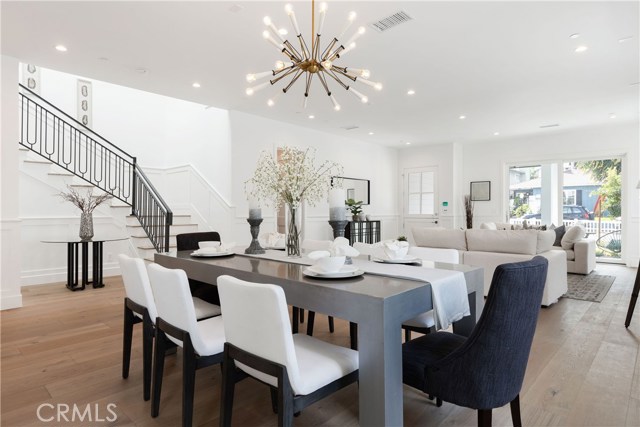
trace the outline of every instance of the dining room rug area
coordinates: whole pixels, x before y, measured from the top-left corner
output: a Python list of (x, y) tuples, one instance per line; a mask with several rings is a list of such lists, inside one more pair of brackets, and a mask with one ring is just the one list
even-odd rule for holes
[(616, 277), (608, 275), (600, 275), (592, 273), (588, 275), (568, 274), (568, 291), (564, 296), (568, 298), (596, 302), (601, 302), (608, 292)]

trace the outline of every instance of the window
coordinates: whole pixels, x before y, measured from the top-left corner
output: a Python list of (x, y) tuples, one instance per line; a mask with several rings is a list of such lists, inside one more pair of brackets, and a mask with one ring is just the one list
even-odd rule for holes
[(563, 204), (566, 205), (573, 205), (577, 204), (576, 199), (576, 191), (575, 189), (569, 190), (564, 189), (566, 190), (563, 190)]
[(432, 169), (422, 169), (420, 170), (412, 170), (406, 174), (406, 211), (408, 215), (436, 215), (436, 171)]

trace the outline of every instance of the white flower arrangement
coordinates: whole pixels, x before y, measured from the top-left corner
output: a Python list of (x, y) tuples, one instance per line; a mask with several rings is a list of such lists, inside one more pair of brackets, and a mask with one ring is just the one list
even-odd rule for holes
[(342, 166), (335, 162), (327, 160), (317, 167), (314, 162), (315, 150), (310, 148), (302, 149), (286, 146), (282, 148), (279, 162), (270, 152), (263, 151), (258, 161), (256, 169), (252, 178), (245, 182), (245, 193), (259, 200), (266, 205), (278, 208), (284, 204), (288, 204), (295, 208), (299, 207), (303, 199), (311, 206), (324, 197), (329, 189), (331, 176), (342, 175)]

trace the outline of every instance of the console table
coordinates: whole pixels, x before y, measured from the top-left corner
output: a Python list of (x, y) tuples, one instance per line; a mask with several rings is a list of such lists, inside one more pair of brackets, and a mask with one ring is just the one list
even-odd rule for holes
[(371, 244), (379, 242), (381, 238), (381, 225), (379, 220), (374, 220), (372, 221), (349, 221), (345, 229), (345, 236), (349, 241), (351, 246), (355, 242), (359, 242)]
[[(94, 289), (104, 287), (103, 278), (103, 246), (104, 242), (125, 240), (129, 237), (118, 237), (96, 238), (89, 240), (83, 240), (78, 237), (73, 238), (41, 241), (44, 243), (67, 243), (67, 282), (66, 287), (72, 291), (84, 290), (87, 284), (92, 283)], [(92, 282), (88, 281), (89, 243), (92, 243)], [(78, 260), (81, 250), (81, 255), (82, 273), (80, 285), (78, 283), (79, 264)]]

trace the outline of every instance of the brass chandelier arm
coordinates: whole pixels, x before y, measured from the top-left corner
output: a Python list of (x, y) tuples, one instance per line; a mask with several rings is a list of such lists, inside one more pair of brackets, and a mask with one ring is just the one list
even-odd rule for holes
[[(334, 72), (334, 71), (347, 78), (348, 78), (354, 82), (356, 81), (356, 77), (350, 75), (345, 72), (344, 72), (338, 67), (333, 67), (331, 71)], [(346, 70), (346, 67), (345, 68)]]
[(313, 73), (307, 73), (306, 85), (305, 92), (305, 97), (308, 97), (311, 84), (313, 77)]
[(335, 45), (338, 41), (335, 37), (332, 41), (323, 52), (321, 57), (322, 61), (325, 61), (326, 60), (329, 53), (331, 53), (332, 50)]
[(340, 57), (339, 55), (341, 51), (342, 51), (346, 48), (342, 45), (336, 49), (336, 51), (327, 59), (331, 61), (332, 61)]
[(277, 78), (273, 80), (270, 80), (271, 85), (273, 85), (275, 84), (282, 79), (290, 75), (300, 69), (293, 67), (291, 67), (291, 68), (287, 70), (287, 72)]
[(297, 69), (297, 73), (290, 82), (283, 90), (284, 93), (286, 93), (290, 88), (304, 72), (302, 69)]
[(310, 53), (307, 46), (303, 36), (302, 35), (298, 35), (298, 39), (301, 47), (301, 49), (304, 55), (304, 60), (306, 60), (310, 59)]
[(320, 38), (321, 37), (319, 34), (315, 36), (315, 41), (312, 52), (312, 58), (316, 59), (319, 58), (319, 54)]
[(324, 76), (324, 73), (321, 72), (316, 74), (318, 74), (318, 77), (322, 84), (328, 96), (331, 96), (331, 92), (329, 89)]
[(303, 60), (302, 56), (291, 44), (288, 40), (284, 40), (286, 41), (284, 43), (285, 47), (282, 52), (286, 55), (294, 62), (300, 62)]
[(331, 77), (346, 90), (350, 89), (349, 88), (349, 86), (345, 85), (335, 74), (332, 70), (328, 70), (326, 73)]

